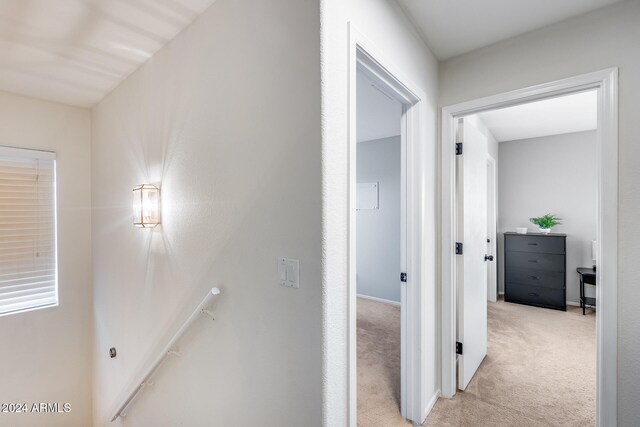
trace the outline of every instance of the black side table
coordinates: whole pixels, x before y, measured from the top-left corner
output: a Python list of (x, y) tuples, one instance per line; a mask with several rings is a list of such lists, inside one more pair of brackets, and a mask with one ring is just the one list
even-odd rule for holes
[(596, 298), (589, 297), (585, 297), (585, 293), (584, 286), (586, 284), (596, 285), (596, 271), (592, 268), (578, 267), (577, 271), (580, 276), (580, 305), (583, 311), (583, 315), (585, 315), (585, 309), (587, 305), (594, 307), (596, 306)]

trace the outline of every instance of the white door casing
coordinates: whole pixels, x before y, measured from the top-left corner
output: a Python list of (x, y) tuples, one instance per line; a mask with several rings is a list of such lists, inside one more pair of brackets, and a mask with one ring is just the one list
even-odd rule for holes
[(598, 204), (597, 289), (598, 310), (596, 311), (597, 357), (596, 427), (617, 426), (617, 343), (618, 231), (618, 67), (606, 69), (459, 103), (442, 108), (441, 161), (441, 285), (441, 392), (443, 397), (450, 398), (454, 396), (457, 388), (455, 347), (457, 310), (456, 303), (456, 259), (455, 250), (456, 228), (455, 155), (455, 126), (457, 118), (481, 112), (592, 89), (598, 89), (598, 137), (597, 148)]
[(403, 183), (402, 194), (403, 240), (402, 245), (404, 252), (402, 259), (408, 279), (401, 289), (402, 312), (401, 389), (401, 410), (404, 416), (421, 424), (438, 397), (425, 394), (425, 379), (431, 366), (424, 366), (425, 343), (423, 320), (425, 314), (422, 309), (425, 305), (423, 259), (427, 237), (433, 234), (425, 227), (423, 207), (421, 202), (423, 165), (420, 156), (425, 138), (424, 115), (426, 95), (420, 88), (396, 70), (391, 61), (385, 61), (384, 56), (349, 22), (349, 171), (348, 259), (348, 317), (347, 321), (348, 339), (347, 361), (348, 367), (348, 400), (347, 405), (349, 426), (357, 426), (356, 271), (355, 217), (356, 183), (355, 171), (356, 163), (356, 86), (357, 72), (363, 72), (381, 90), (404, 105), (402, 128), (402, 161), (404, 167), (401, 176)]
[(496, 302), (498, 293), (497, 272), (497, 178), (497, 173), (496, 162), (491, 155), (487, 154), (487, 246), (487, 254), (493, 257), (492, 261), (488, 263), (487, 286), (487, 300), (491, 302)]

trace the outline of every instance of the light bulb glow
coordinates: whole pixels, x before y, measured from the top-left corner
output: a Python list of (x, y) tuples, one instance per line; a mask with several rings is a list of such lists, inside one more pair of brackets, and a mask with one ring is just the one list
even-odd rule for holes
[(157, 226), (160, 222), (160, 190), (157, 186), (150, 184), (144, 184), (138, 186), (133, 189), (133, 222), (135, 226), (142, 228), (151, 228)]

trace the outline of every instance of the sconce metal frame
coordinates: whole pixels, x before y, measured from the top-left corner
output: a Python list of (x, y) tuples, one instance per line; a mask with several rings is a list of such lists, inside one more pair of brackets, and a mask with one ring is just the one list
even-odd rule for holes
[[(160, 217), (160, 205), (161, 201), (160, 196), (160, 189), (158, 186), (151, 184), (143, 184), (135, 187), (133, 190), (134, 196), (133, 205), (134, 213), (133, 222), (136, 227), (141, 228), (152, 228), (157, 226), (161, 222)], [(152, 217), (145, 209), (151, 208), (145, 202), (145, 193), (152, 192), (156, 194), (156, 199), (153, 207), (156, 211)]]

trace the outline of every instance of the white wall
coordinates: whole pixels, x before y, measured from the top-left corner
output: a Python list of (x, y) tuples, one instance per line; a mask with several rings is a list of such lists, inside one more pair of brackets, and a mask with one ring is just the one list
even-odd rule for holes
[(400, 267), (401, 197), (401, 153), (400, 136), (357, 143), (357, 183), (378, 182), (379, 208), (361, 210), (357, 211), (357, 294), (400, 303)]
[(57, 155), (58, 280), (59, 306), (0, 317), (0, 403), (71, 403), (71, 412), (64, 414), (31, 413), (27, 414), (0, 413), (0, 425), (22, 426), (85, 427), (91, 424), (91, 309), (90, 138), (90, 114), (87, 110), (0, 92), (0, 145), (55, 151)]
[[(504, 289), (504, 271), (503, 232), (514, 231), (516, 227), (527, 227), (531, 231), (538, 232), (538, 227), (529, 222), (529, 218), (541, 216), (547, 213), (553, 213), (562, 218), (562, 224), (553, 228), (553, 232), (567, 233), (567, 302), (579, 303), (579, 278), (576, 272), (576, 267), (589, 267), (593, 265), (591, 250), (592, 240), (596, 240), (597, 226), (597, 192), (596, 153), (597, 131), (588, 131), (575, 133), (505, 142), (499, 144), (501, 162), (500, 166), (499, 189), (500, 194), (499, 211), (499, 229), (501, 248), (499, 252), (500, 277), (499, 288), (502, 293)], [(587, 290), (593, 293), (592, 287), (586, 286)]]
[[(319, 6), (316, 1), (273, 0), (268, 2), (220, 0), (93, 109), (92, 156), (93, 227), (95, 310), (94, 425), (158, 426), (163, 425), (214, 426), (318, 426), (321, 422), (321, 207)], [(194, 325), (180, 345), (184, 354), (166, 363), (124, 421), (106, 422), (128, 386), (213, 285), (223, 290), (214, 303), (215, 323), (203, 318)], [(146, 181), (162, 183), (163, 225), (149, 230), (134, 228), (131, 216), (131, 188)], [(276, 260), (281, 256), (300, 259), (300, 290), (279, 286)], [(119, 356), (109, 360), (108, 348), (116, 346)]]
[(623, 426), (640, 425), (640, 408), (637, 404), (637, 397), (640, 393), (640, 370), (637, 365), (637, 356), (640, 352), (640, 313), (637, 308), (640, 295), (637, 279), (640, 275), (640, 244), (640, 228), (637, 220), (640, 215), (640, 171), (636, 163), (640, 155), (640, 146), (637, 142), (637, 118), (640, 114), (640, 56), (637, 51), (640, 38), (640, 1), (628, 1), (485, 48), (444, 62), (440, 67), (440, 102), (443, 106), (614, 66), (619, 66), (619, 215), (618, 316), (618, 425)]
[(346, 291), (348, 258), (347, 242), (348, 202), (347, 196), (348, 166), (348, 61), (347, 54), (349, 22), (374, 45), (392, 69), (422, 89), (427, 96), (421, 103), (421, 117), (425, 118), (418, 125), (423, 135), (421, 150), (413, 154), (412, 160), (421, 165), (421, 176), (414, 190), (425, 198), (418, 211), (411, 213), (421, 219), (422, 229), (416, 231), (425, 250), (413, 261), (420, 265), (420, 274), (423, 284), (425, 317), (421, 319), (424, 347), (422, 351), (423, 364), (429, 368), (419, 380), (425, 391), (422, 401), (428, 401), (434, 397), (439, 388), (437, 325), (439, 317), (436, 304), (439, 298), (436, 283), (436, 204), (431, 202), (436, 200), (437, 155), (436, 132), (437, 61), (411, 26), (409, 21), (393, 0), (321, 0), (322, 112), (322, 129), (323, 257), (323, 424), (333, 426), (347, 425), (348, 383), (348, 364), (345, 356), (348, 348), (347, 310), (348, 302)]

